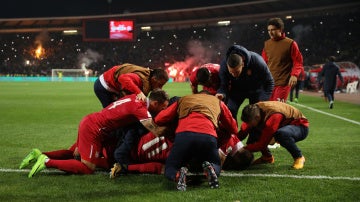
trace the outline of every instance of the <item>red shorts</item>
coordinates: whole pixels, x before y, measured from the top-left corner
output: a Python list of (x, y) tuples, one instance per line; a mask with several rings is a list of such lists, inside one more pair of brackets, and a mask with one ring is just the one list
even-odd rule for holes
[(85, 117), (80, 123), (78, 131), (78, 135), (77, 144), (79, 153), (82, 159), (92, 163), (98, 166), (98, 162), (102, 155), (101, 156), (102, 148), (102, 144), (101, 144), (103, 137), (101, 131), (96, 127), (94, 127), (95, 124), (87, 117)]
[(287, 86), (275, 86), (273, 90), (272, 94), (269, 100), (272, 101), (278, 101), (286, 103), (287, 98), (290, 92), (291, 88), (288, 84)]

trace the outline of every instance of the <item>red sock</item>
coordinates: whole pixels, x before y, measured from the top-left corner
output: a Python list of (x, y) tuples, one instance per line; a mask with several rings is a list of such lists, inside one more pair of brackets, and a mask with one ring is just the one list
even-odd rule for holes
[(69, 150), (55, 150), (57, 151), (43, 152), (43, 154), (44, 154), (50, 158), (51, 159), (63, 160), (68, 159), (72, 159), (74, 158), (73, 153), (73, 151)]
[(128, 165), (128, 171), (134, 171), (142, 173), (163, 174), (162, 173), (162, 169), (163, 165), (162, 163), (152, 162), (153, 163), (136, 164)]
[(92, 174), (94, 171), (89, 168), (84, 164), (77, 160), (73, 159), (63, 160), (59, 160), (49, 159), (49, 161), (45, 163), (46, 167), (51, 168), (56, 168), (63, 171), (70, 173), (77, 174)]

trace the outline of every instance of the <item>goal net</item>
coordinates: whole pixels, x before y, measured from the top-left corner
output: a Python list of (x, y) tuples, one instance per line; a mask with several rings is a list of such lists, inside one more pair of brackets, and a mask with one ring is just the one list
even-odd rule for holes
[(88, 81), (89, 76), (92, 76), (92, 71), (87, 69), (83, 69), (83, 68), (81, 69), (52, 69), (51, 72), (51, 81), (62, 81), (65, 79), (71, 80)]

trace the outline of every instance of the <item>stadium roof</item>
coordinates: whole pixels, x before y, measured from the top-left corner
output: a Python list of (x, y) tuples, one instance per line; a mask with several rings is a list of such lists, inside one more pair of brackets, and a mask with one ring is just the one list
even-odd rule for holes
[[(188, 27), (194, 27), (208, 25), (215, 25), (219, 21), (229, 20), (233, 24), (248, 22), (264, 21), (264, 19), (275, 16), (284, 17), (288, 15), (297, 16), (307, 16), (323, 14), (326, 12), (348, 12), (353, 11), (358, 12), (360, 7), (360, 1), (356, 0), (344, 0), (340, 1), (336, 0), (275, 0), (255, 0), (253, 1), (226, 1), (222, 4), (205, 4), (201, 7), (194, 5), (195, 7), (178, 6), (177, 8), (170, 8), (166, 9), (155, 6), (151, 8), (141, 7), (134, 12), (126, 11), (122, 11), (122, 13), (104, 14), (88, 11), (83, 13), (84, 15), (76, 15), (70, 12), (71, 16), (65, 13), (60, 17), (61, 13), (54, 11), (54, 17), (31, 17), (5, 16), (0, 19), (0, 33), (8, 33), (37, 32), (45, 30), (52, 32), (73, 29), (81, 31), (83, 21), (88, 19), (107, 18), (122, 18), (135, 20), (137, 28), (144, 26), (150, 26), (154, 29), (174, 29)], [(53, 9), (59, 8), (54, 4)], [(51, 9), (47, 8), (49, 13)], [(95, 13), (95, 15), (90, 14)]]

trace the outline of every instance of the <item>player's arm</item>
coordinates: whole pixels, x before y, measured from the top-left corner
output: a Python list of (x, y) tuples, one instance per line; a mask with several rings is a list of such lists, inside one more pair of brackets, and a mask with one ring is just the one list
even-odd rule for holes
[(293, 65), (292, 70), (290, 74), (289, 85), (292, 87), (296, 85), (298, 78), (303, 68), (303, 58), (301, 53), (296, 42), (294, 40), (291, 46), (291, 56)]
[(236, 134), (238, 131), (238, 126), (236, 121), (233, 117), (230, 111), (227, 106), (226, 106), (224, 102), (221, 101), (220, 103), (221, 109), (221, 113), (219, 119), (219, 120), (221, 123), (223, 128), (227, 130), (229, 134)]
[(149, 119), (140, 120), (140, 121), (142, 125), (156, 136), (158, 137), (163, 135), (165, 131), (166, 127), (164, 126), (159, 126), (154, 122), (152, 118), (147, 118)]
[(227, 91), (229, 84), (229, 79), (227, 75), (228, 73), (226, 61), (225, 60), (221, 63), (220, 67), (219, 72), (220, 85), (218, 90), (217, 88), (217, 93), (214, 95), (220, 100), (224, 100), (226, 97)]
[(258, 141), (254, 143), (250, 144), (248, 144), (243, 148), (253, 152), (255, 152), (260, 151), (265, 148), (266, 148), (268, 144), (269, 144), (275, 133), (279, 128), (281, 122), (284, 117), (282, 114), (278, 113), (274, 113), (266, 120), (264, 128), (262, 130), (261, 135)]

